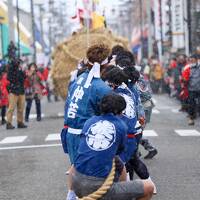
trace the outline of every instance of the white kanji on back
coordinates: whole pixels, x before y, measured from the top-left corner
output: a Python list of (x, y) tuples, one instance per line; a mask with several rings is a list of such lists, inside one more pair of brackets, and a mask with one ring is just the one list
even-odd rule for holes
[(71, 99), (71, 103), (69, 104), (68, 115), (69, 118), (75, 118), (76, 116), (77, 111), (79, 107), (78, 105), (78, 101), (82, 99), (84, 94), (84, 92), (83, 87), (79, 86), (75, 89), (75, 90), (73, 94)]
[(128, 95), (120, 93), (121, 96), (124, 97), (124, 98), (126, 102), (126, 108), (123, 112), (124, 115), (131, 119), (133, 119), (136, 115), (134, 100)]
[(75, 99), (75, 102), (78, 102), (78, 100), (82, 99), (82, 98), (84, 94), (84, 92), (83, 87), (79, 86), (78, 86), (74, 92), (73, 97), (72, 95), (72, 100)]
[(89, 129), (86, 135), (86, 141), (89, 147), (94, 150), (96, 151), (100, 151), (105, 150), (112, 146), (112, 145), (115, 141), (116, 137), (116, 132), (114, 124), (106, 120), (102, 120), (92, 125)]

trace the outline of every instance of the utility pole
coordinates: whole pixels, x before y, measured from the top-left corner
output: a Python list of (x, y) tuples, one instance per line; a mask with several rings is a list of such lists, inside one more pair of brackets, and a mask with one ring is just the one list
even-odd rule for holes
[(141, 48), (141, 60), (143, 57), (143, 15), (142, 2), (143, 4), (142, 0), (139, 0), (139, 4), (140, 16), (140, 34)]
[(7, 6), (8, 4), (8, 14), (9, 28), (9, 40), (11, 43), (11, 41), (15, 42), (14, 31), (14, 22), (13, 18), (14, 12), (12, 0), (8, 0), (7, 2), (8, 2)]
[[(50, 55), (52, 50), (52, 44), (53, 46), (52, 41), (53, 43), (52, 38), (52, 18), (50, 15), (49, 19), (49, 43)], [(51, 14), (49, 15), (53, 14), (53, 7), (54, 1), (53, 0), (49, 0), (49, 14)]]
[(188, 22), (189, 22), (188, 19), (188, 12), (187, 7), (188, 9), (188, 4), (187, 0), (184, 0), (184, 22), (185, 36), (185, 53), (188, 57), (190, 53), (189, 44), (189, 37)]
[(172, 49), (172, 0), (169, 0), (169, 38), (170, 46)]
[(162, 12), (162, 0), (159, 0), (159, 8), (160, 18), (159, 16), (160, 22), (160, 60), (162, 63), (163, 51), (163, 27)]
[(189, 46), (188, 44), (189, 48), (189, 53), (193, 52), (192, 51), (192, 28), (191, 23), (192, 19), (191, 14), (191, 0), (187, 0), (187, 13), (188, 19), (187, 17), (188, 21), (187, 20), (188, 24), (187, 22), (188, 26), (188, 36), (189, 40), (188, 42)]
[(151, 11), (151, 2), (152, 1), (148, 0), (145, 2), (147, 3), (146, 8), (147, 6), (147, 14), (148, 30), (148, 58), (149, 58), (153, 55), (152, 40), (152, 26)]
[(18, 37), (17, 42), (18, 54), (18, 58), (20, 58), (20, 34), (19, 21), (20, 20), (19, 17), (19, 9), (18, 0), (16, 2), (17, 16), (17, 29)]
[(128, 5), (129, 11), (128, 9), (129, 15), (129, 20), (128, 18), (129, 22), (129, 35), (128, 33), (130, 43), (131, 43), (132, 37), (133, 23), (133, 19), (132, 21), (133, 17), (132, 15), (133, 9), (132, 1), (130, 0), (129, 0)]
[(33, 62), (36, 62), (36, 52), (35, 37), (35, 23), (34, 16), (35, 18), (34, 13), (34, 7), (33, 0), (30, 0), (31, 6), (31, 12), (32, 26), (32, 32), (33, 46)]
[(42, 4), (38, 4), (39, 8), (39, 12), (40, 16), (39, 15), (40, 21), (40, 28), (42, 41), (42, 45), (44, 45), (44, 36), (43, 23), (43, 13), (44, 9)]
[(61, 37), (62, 41), (66, 33), (64, 31), (64, 22), (63, 17), (64, 19), (64, 12), (63, 14), (64, 9), (62, 9), (66, 7), (65, 6), (64, 2), (60, 2), (59, 8), (60, 6), (59, 10), (60, 8), (60, 17), (59, 15), (60, 20), (59, 18), (62, 33), (61, 34), (62, 39)]

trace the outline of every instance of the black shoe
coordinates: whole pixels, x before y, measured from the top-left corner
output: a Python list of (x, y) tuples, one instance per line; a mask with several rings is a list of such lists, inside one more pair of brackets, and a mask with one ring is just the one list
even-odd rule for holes
[(145, 159), (151, 159), (159, 152), (155, 149), (154, 149), (150, 151), (149, 152), (144, 158)]
[(7, 121), (4, 119), (3, 118), (1, 123), (2, 125), (6, 124)]
[(38, 116), (37, 121), (41, 121), (41, 117), (39, 117)]
[(27, 118), (25, 118), (25, 122), (29, 122), (29, 119)]
[(17, 127), (20, 128), (27, 128), (27, 126), (23, 123), (18, 123)]
[(14, 129), (16, 128), (11, 124), (11, 123), (7, 123), (6, 125), (6, 129), (11, 129), (9, 130)]

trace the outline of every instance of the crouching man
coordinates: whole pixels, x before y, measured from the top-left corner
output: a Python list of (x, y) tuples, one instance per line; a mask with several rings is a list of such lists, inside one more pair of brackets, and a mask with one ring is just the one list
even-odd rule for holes
[(106, 193), (99, 199), (116, 200), (131, 200), (129, 199), (147, 200), (151, 199), (153, 192), (153, 186), (151, 182), (147, 180), (136, 180), (127, 182), (123, 181), (119, 182), (122, 172), (124, 168), (123, 164), (120, 160), (117, 155), (122, 152), (126, 139), (127, 127), (122, 120), (118, 117), (126, 107), (126, 103), (123, 97), (115, 94), (111, 94), (104, 97), (101, 102), (101, 116), (95, 116), (86, 121), (82, 131), (81, 139), (77, 157), (76, 158), (74, 164), (74, 169), (70, 176), (72, 180), (72, 188), (75, 192), (78, 197), (81, 198), (90, 194), (94, 192), (100, 188), (103, 184), (110, 173), (112, 168), (113, 159), (118, 158), (116, 162), (115, 178), (113, 183)]

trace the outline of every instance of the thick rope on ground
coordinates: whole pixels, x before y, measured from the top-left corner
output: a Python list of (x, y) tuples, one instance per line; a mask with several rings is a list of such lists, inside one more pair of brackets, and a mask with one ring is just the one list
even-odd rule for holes
[(95, 200), (100, 199), (103, 195), (107, 193), (107, 192), (111, 187), (113, 185), (115, 174), (115, 168), (116, 170), (115, 162), (115, 158), (113, 161), (112, 168), (110, 173), (101, 187), (96, 191), (89, 195), (78, 199), (79, 200)]

